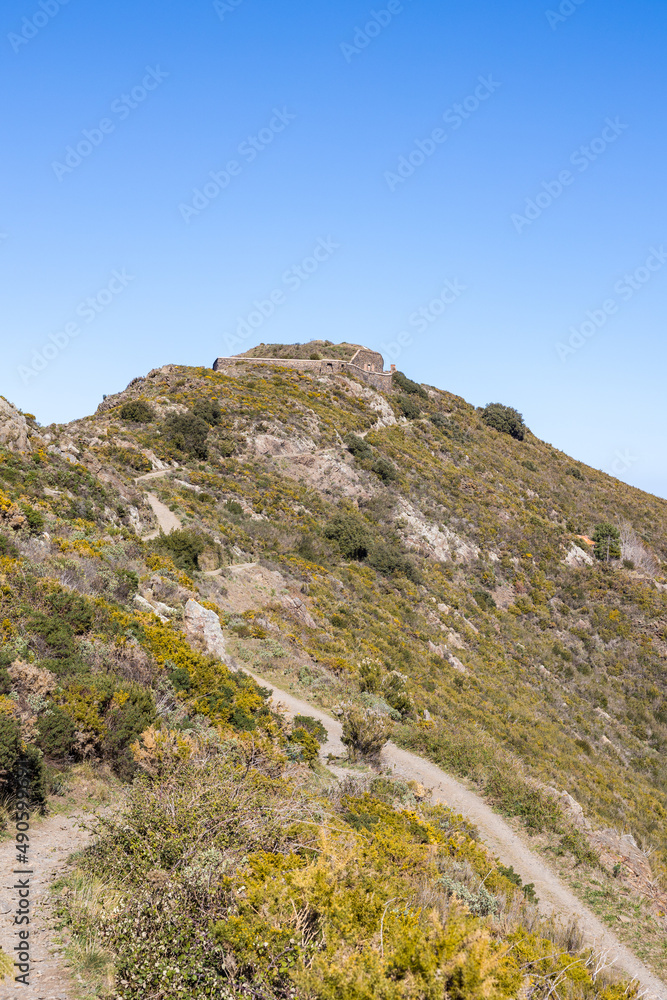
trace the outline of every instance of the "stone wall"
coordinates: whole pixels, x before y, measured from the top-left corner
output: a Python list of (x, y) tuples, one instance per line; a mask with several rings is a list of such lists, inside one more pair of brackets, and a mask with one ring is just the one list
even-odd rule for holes
[[(268, 365), (293, 369), (300, 371), (308, 371), (321, 375), (333, 375), (347, 372), (360, 378), (377, 389), (384, 391), (390, 391), (392, 387), (392, 373), (380, 370), (372, 371), (367, 370), (358, 364), (338, 359), (324, 359), (318, 360), (306, 359), (257, 358), (233, 356), (219, 358), (214, 361), (213, 371), (219, 371), (238, 364), (258, 365)], [(375, 352), (368, 352), (369, 359), (366, 363), (383, 365), (383, 357)], [(357, 352), (356, 358), (361, 352)]]
[(350, 363), (358, 366), (367, 371), (382, 373), (384, 372), (384, 359), (380, 353), (364, 348), (360, 348), (351, 359)]

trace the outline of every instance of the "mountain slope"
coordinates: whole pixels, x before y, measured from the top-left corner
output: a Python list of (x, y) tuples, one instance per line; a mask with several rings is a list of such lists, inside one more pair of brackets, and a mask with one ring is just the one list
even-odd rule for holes
[[(166, 365), (105, 400), (95, 415), (64, 426), (41, 428), (15, 413), (0, 467), (3, 662), (8, 672), (1, 711), (57, 765), (64, 756), (107, 760), (121, 776), (135, 773), (134, 740), (151, 725), (182, 728), (195, 716), (241, 732), (275, 726), (261, 690), (187, 642), (180, 624), (188, 598), (213, 611), (223, 626), (228, 654), (330, 710), (351, 701), (394, 719), (394, 738), (473, 782), (495, 807), (533, 832), (535, 840), (593, 900), (657, 972), (664, 969), (665, 778), (665, 503), (587, 468), (528, 434), (520, 442), (487, 426), (479, 412), (454, 395), (399, 379), (395, 392), (382, 394), (348, 376), (320, 376), (257, 365), (249, 358), (223, 372)], [(602, 520), (621, 525), (625, 563), (594, 561), (585, 540)], [(143, 541), (158, 529), (144, 486), (185, 524), (185, 530)], [(31, 666), (41, 672), (42, 701), (32, 699), (25, 671)], [(651, 858), (620, 836), (630, 831)], [(294, 749), (289, 727), (276, 738)], [(161, 474), (146, 483), (135, 481), (153, 470)]]

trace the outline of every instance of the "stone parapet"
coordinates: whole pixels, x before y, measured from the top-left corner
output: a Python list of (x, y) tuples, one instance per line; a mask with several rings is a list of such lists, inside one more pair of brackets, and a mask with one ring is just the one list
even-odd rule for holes
[[(219, 371), (234, 365), (242, 364), (251, 365), (263, 365), (288, 368), (299, 371), (308, 371), (320, 375), (332, 375), (346, 372), (359, 378), (376, 388), (385, 391), (390, 391), (392, 387), (392, 372), (372, 371), (352, 362), (338, 359), (294, 359), (245, 357), (233, 356), (217, 358), (212, 366), (214, 371)], [(383, 363), (380, 355), (375, 356)]]

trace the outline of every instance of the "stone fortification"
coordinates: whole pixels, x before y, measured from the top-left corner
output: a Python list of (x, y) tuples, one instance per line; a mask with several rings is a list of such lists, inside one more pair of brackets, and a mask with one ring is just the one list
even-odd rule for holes
[(384, 371), (384, 360), (381, 354), (361, 347), (349, 361), (328, 358), (316, 359), (259, 358), (242, 356), (220, 357), (213, 363), (213, 370), (220, 371), (237, 364), (244, 363), (251, 365), (268, 365), (312, 372), (320, 375), (349, 374), (357, 376), (378, 390), (388, 391), (392, 388), (393, 365), (391, 371)]

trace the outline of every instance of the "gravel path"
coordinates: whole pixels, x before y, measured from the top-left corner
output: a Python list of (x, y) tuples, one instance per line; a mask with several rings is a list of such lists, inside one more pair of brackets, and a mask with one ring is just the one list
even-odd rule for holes
[[(637, 980), (646, 992), (646, 1000), (667, 1000), (667, 988), (570, 890), (540, 856), (534, 853), (517, 833), (475, 793), (431, 762), (389, 743), (383, 752), (383, 761), (398, 777), (419, 782), (432, 791), (433, 801), (444, 803), (473, 823), (479, 830), (481, 839), (503, 864), (512, 865), (526, 883), (533, 883), (540, 902), (540, 911), (567, 919), (576, 914), (587, 944), (599, 952), (606, 952), (617, 969)], [(339, 756), (344, 753), (341, 724), (326, 713), (293, 696), (258, 676), (251, 674), (262, 687), (271, 689), (274, 702), (285, 707), (289, 715), (303, 714), (318, 718), (327, 730), (329, 741), (323, 748), (323, 758), (329, 753)]]
[[(5, 1000), (16, 998), (23, 1000), (73, 1000), (72, 980), (60, 957), (52, 952), (53, 947), (52, 916), (48, 891), (52, 881), (65, 868), (69, 855), (87, 845), (91, 835), (77, 824), (80, 817), (53, 816), (43, 821), (37, 821), (30, 831), (29, 867), (34, 871), (30, 883), (31, 900), (30, 945), (31, 960), (30, 983), (27, 987), (8, 978), (0, 982), (0, 996)], [(13, 920), (18, 902), (18, 892), (13, 886), (19, 877), (12, 873), (17, 866), (14, 840), (0, 844), (0, 946), (6, 954), (11, 955), (17, 942)]]
[[(533, 883), (540, 902), (540, 911), (569, 919), (576, 914), (587, 944), (599, 952), (605, 952), (618, 969), (639, 982), (647, 1000), (667, 1000), (667, 988), (571, 891), (541, 857), (534, 853), (517, 833), (475, 793), (431, 762), (389, 743), (383, 753), (383, 760), (398, 777), (419, 782), (432, 791), (433, 801), (444, 803), (476, 825), (483, 841), (504, 865), (511, 865), (526, 883)], [(327, 730), (329, 741), (323, 748), (323, 755), (330, 753), (340, 756), (346, 751), (341, 742), (341, 724), (324, 712), (293, 696), (244, 668), (264, 687), (271, 689), (275, 701), (283, 705), (290, 715), (305, 714), (319, 719)], [(167, 533), (181, 526), (179, 519), (154, 496), (147, 494), (161, 528)]]

